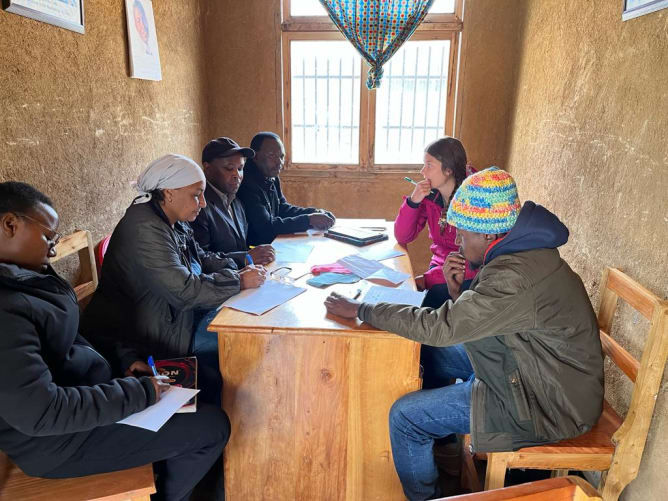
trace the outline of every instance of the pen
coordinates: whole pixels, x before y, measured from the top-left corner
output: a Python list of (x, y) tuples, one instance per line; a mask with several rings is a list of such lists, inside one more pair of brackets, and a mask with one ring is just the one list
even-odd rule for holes
[(361, 289), (357, 289), (356, 293), (353, 298), (355, 300), (359, 298), (362, 292), (362, 290)]
[(247, 253), (246, 256), (247, 261), (249, 265), (254, 265), (253, 259), (249, 253)]
[(413, 184), (413, 185), (417, 185), (418, 183), (410, 178), (411, 177), (404, 177), (403, 179)]
[(159, 377), (159, 375), (156, 368), (153, 357), (149, 355), (148, 360), (148, 364), (152, 370), (153, 373), (155, 377)]

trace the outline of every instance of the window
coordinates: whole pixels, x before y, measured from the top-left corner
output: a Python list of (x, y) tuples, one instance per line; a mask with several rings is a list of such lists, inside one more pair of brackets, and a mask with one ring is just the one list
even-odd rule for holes
[(459, 36), (462, 26), (458, 12), (462, 0), (435, 0), (426, 19), (413, 35), (384, 66), (384, 74), (379, 88), (371, 92), (366, 87), (368, 66), (353, 46), (336, 29), (318, 0), (283, 0), (284, 21), (282, 25), (284, 138), (289, 164), (299, 169), (388, 170), (414, 170), (422, 161), (424, 148), (427, 143), (446, 134), (452, 134), (454, 117), (454, 79)]

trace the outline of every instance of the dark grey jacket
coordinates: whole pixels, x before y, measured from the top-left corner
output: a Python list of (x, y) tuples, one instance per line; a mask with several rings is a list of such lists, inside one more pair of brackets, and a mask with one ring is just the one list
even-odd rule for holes
[[(190, 352), (196, 310), (211, 310), (241, 290), (235, 262), (211, 252), (204, 252), (194, 240), (192, 230), (188, 224), (177, 222), (172, 228), (158, 203), (151, 202), (131, 205), (113, 232), (103, 263), (100, 284), (82, 318), (82, 332), (93, 342), (97, 340), (108, 346), (110, 337), (135, 350), (122, 358), (120, 370), (126, 369), (133, 360), (151, 355), (157, 358), (164, 358), (185, 356)], [(202, 268), (202, 275), (193, 272), (193, 264)]]
[(204, 250), (221, 253), (234, 260), (241, 269), (245, 266), (248, 247), (246, 243), (248, 224), (243, 206), (239, 200), (235, 197), (230, 206), (233, 215), (225, 208), (225, 203), (208, 182), (205, 192), (205, 198), (207, 202), (207, 206), (201, 210), (199, 215), (191, 225), (194, 231), (195, 239)]
[(42, 274), (0, 262), (0, 449), (6, 453), (27, 473), (33, 475), (45, 474), (69, 459), (88, 438), (90, 430), (115, 423), (155, 402), (155, 393), (149, 377), (112, 379), (111, 365), (78, 333), (79, 309), (74, 290), (51, 269)]
[(591, 429), (601, 415), (603, 396), (603, 360), (596, 318), (581, 280), (560, 257), (556, 247), (567, 240), (568, 230), (548, 210), (527, 201), (514, 227), (505, 238), (488, 250), (484, 265), (470, 287), (454, 302), (448, 301), (439, 309), (410, 307), (383, 303), (373, 306), (362, 304), (359, 317), (377, 327), (432, 346), (446, 346), (463, 343), (473, 366), (476, 378), (472, 394), (470, 425), (473, 449), (477, 451), (507, 451), (530, 445), (549, 443), (581, 435)]

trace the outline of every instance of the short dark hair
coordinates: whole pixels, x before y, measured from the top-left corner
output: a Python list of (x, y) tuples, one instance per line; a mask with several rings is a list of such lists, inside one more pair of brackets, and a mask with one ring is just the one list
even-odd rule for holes
[(267, 139), (272, 139), (282, 144), (281, 138), (276, 134), (272, 132), (264, 131), (265, 132), (260, 132), (255, 135), (251, 141), (250, 148), (256, 152), (262, 147), (263, 142)]
[(32, 210), (40, 203), (53, 207), (52, 201), (44, 194), (29, 184), (21, 182), (9, 181), (0, 183), (0, 214), (11, 212), (19, 214), (24, 214)]

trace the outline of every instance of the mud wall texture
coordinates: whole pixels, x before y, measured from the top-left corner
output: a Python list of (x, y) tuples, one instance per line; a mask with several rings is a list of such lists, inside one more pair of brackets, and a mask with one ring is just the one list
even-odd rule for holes
[[(668, 9), (625, 22), (621, 22), (621, 2), (602, 0), (584, 2), (577, 0), (529, 0), (522, 3), (523, 29), (508, 167), (518, 182), (521, 198), (533, 200), (553, 210), (571, 230), (570, 242), (562, 249), (562, 255), (581, 276), (597, 307), (600, 275), (605, 266), (616, 266), (662, 298), (668, 296), (668, 134)], [(668, 380), (664, 377), (639, 476), (624, 492), (621, 499), (628, 501), (664, 500), (668, 489), (665, 466), (668, 462)], [(623, 307), (614, 322), (617, 327), (613, 333), (636, 357), (640, 356), (647, 328), (645, 319)], [(625, 412), (630, 400), (630, 387), (618, 373), (608, 367), (606, 374), (607, 397), (618, 411)]]
[(95, 240), (110, 232), (135, 195), (130, 183), (149, 162), (167, 152), (181, 153), (199, 158), (203, 133), (204, 93), (203, 40), (201, 34), (199, 1), (181, 0), (177, 2), (153, 2), (163, 77), (161, 82), (130, 79), (125, 11), (123, 0), (87, 0), (85, 4), (86, 34), (82, 35), (0, 10), (0, 38), (4, 44), (0, 56), (0, 181), (19, 180), (33, 184), (52, 198), (61, 216), (61, 231), (68, 232), (76, 228), (91, 230)]
[[(207, 58), (212, 64), (207, 66), (209, 117), (208, 131), (211, 137), (228, 135), (247, 145), (256, 131), (267, 130), (282, 134), (281, 60), (276, 48), (280, 46), (280, 0), (222, 0), (208, 3), (203, 7)], [(513, 0), (488, 1), (484, 0), (467, 0), (466, 5), (462, 50), (463, 67), (460, 86), (462, 93), (460, 112), (461, 137), (471, 161), (478, 166), (503, 165), (507, 159), (508, 129), (514, 95), (515, 61), (519, 39), (519, 19), (516, 14)], [(411, 194), (411, 186), (402, 179), (405, 174), (349, 174), (333, 173), (305, 176), (287, 170), (282, 174), (283, 191), (292, 203), (329, 208), (339, 217), (360, 217), (394, 219), (403, 196)], [(415, 273), (423, 273), (429, 261), (429, 246), (426, 231), (409, 248)]]

